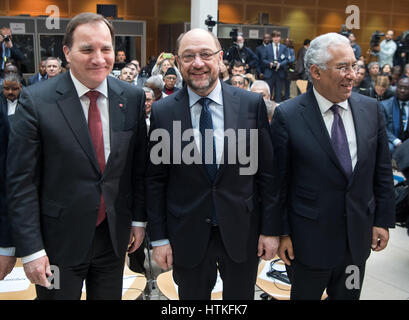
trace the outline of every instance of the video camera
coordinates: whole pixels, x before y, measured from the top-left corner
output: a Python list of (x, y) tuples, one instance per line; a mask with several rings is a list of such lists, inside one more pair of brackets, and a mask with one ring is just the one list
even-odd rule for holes
[(372, 35), (370, 42), (370, 47), (373, 52), (379, 52), (379, 48), (380, 38), (381, 36), (385, 36), (385, 34), (378, 31), (375, 31)]
[(212, 32), (213, 28), (217, 23), (216, 21), (212, 20), (213, 18), (211, 15), (207, 15), (207, 19), (205, 20), (205, 24), (208, 28), (208, 30)]
[(232, 39), (232, 40), (235, 44), (237, 41), (238, 34), (238, 30), (237, 28), (233, 28), (231, 32), (229, 34)]

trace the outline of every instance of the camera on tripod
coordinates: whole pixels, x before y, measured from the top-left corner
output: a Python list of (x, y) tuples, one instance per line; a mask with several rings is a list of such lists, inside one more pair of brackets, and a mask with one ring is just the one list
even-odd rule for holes
[(214, 18), (210, 15), (208, 15), (206, 21), (205, 19), (205, 24), (208, 28), (209, 31), (212, 32), (213, 28), (217, 23), (216, 21), (212, 20)]
[(231, 32), (230, 31), (229, 35), (231, 38), (234, 44), (235, 43), (237, 42), (238, 33), (238, 29), (237, 28), (233, 28)]
[(378, 31), (375, 31), (372, 35), (370, 42), (370, 47), (373, 53), (374, 51), (375, 53), (380, 51), (379, 45), (381, 36), (385, 36), (385, 34)]

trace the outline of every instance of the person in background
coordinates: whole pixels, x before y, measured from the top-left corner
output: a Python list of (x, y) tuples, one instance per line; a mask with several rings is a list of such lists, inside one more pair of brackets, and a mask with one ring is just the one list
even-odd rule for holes
[(177, 74), (174, 68), (170, 67), (172, 68), (168, 68), (163, 78), (164, 86), (163, 92), (167, 95), (173, 94), (173, 93), (178, 91), (180, 89), (175, 86), (177, 79)]
[(388, 76), (380, 75), (376, 78), (374, 85), (369, 86), (368, 89), (368, 96), (369, 96), (378, 100), (379, 101), (385, 100), (390, 98), (394, 96), (394, 94), (390, 88), (390, 81)]
[(245, 80), (243, 75), (239, 74), (235, 74), (234, 76), (233, 74), (230, 81), (232, 86), (237, 87), (243, 89), (244, 89), (245, 84)]
[(379, 60), (379, 65), (381, 69), (385, 64), (390, 64), (388, 65), (393, 66), (393, 58), (397, 49), (397, 45), (393, 39), (394, 34), (394, 30), (388, 30), (385, 34), (385, 39), (380, 43)]
[(47, 78), (49, 79), (54, 77), (61, 73), (62, 69), (61, 68), (61, 63), (62, 63), (60, 59), (56, 57), (48, 57), (46, 60), (46, 66)]
[(28, 78), (28, 85), (31, 85), (35, 83), (47, 80), (48, 78), (46, 70), (46, 59), (42, 59), (39, 65), (38, 73), (37, 73), (32, 76)]
[(127, 82), (131, 84), (133, 84), (134, 80), (134, 71), (130, 68), (125, 66), (125, 67), (121, 69), (121, 73), (120, 74), (119, 79)]

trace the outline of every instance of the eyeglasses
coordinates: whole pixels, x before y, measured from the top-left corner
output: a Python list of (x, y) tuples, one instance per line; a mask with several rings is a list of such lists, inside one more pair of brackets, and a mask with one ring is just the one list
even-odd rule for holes
[(332, 68), (338, 70), (339, 72), (343, 74), (347, 74), (351, 72), (351, 71), (355, 73), (355, 74), (357, 73), (359, 69), (359, 65), (356, 63), (352, 64), (354, 65), (343, 66)]
[(193, 62), (197, 55), (199, 55), (200, 59), (204, 61), (210, 61), (213, 57), (215, 55), (221, 51), (222, 50), (219, 50), (215, 52), (208, 51), (204, 51), (199, 53), (191, 54), (184, 54), (178, 57), (185, 63), (189, 63)]
[(244, 82), (236, 81), (231, 81), (231, 84), (234, 85), (244, 85)]

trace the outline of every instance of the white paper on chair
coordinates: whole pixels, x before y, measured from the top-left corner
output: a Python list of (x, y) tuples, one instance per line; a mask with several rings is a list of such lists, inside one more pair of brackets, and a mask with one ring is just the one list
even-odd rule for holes
[(27, 278), (25, 274), (24, 269), (23, 267), (15, 267), (10, 274), (7, 275), (4, 280), (0, 281), (0, 292), (9, 292), (24, 291), (28, 289), (30, 285), (30, 281)]
[[(263, 269), (259, 275), (258, 277), (263, 280), (264, 280), (277, 283), (288, 286), (288, 284), (277, 279), (272, 278), (268, 276), (267, 277), (267, 272), (271, 271), (270, 270), (270, 261), (266, 261)], [(285, 265), (280, 263), (275, 263), (274, 265), (274, 269), (278, 271), (284, 271), (284, 274), (287, 275)]]
[[(219, 271), (217, 274), (216, 282), (214, 287), (211, 293), (218, 293), (223, 291), (223, 282), (220, 276)], [(173, 283), (175, 287), (176, 292), (178, 292), (178, 286), (173, 280)]]

